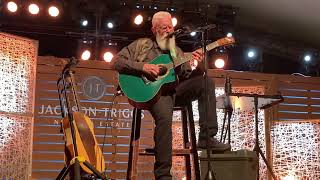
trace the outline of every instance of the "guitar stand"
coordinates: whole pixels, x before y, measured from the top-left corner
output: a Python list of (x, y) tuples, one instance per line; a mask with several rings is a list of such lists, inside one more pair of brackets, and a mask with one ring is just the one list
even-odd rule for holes
[[(78, 150), (76, 144), (76, 140), (74, 128), (74, 123), (73, 113), (71, 108), (69, 99), (67, 94), (67, 90), (71, 86), (73, 96), (76, 101), (79, 100), (75, 97), (77, 97), (73, 84), (73, 76), (74, 72), (70, 70), (70, 66), (68, 69), (67, 66), (63, 69), (61, 77), (58, 79), (57, 83), (59, 98), (62, 117), (63, 118), (64, 118), (66, 113), (63, 107), (63, 101), (62, 97), (64, 97), (65, 102), (64, 106), (65, 105), (67, 109), (67, 113), (70, 127), (71, 135), (73, 144), (74, 154), (75, 157), (70, 161), (68, 166), (63, 168), (60, 172), (56, 179), (57, 180), (63, 180), (73, 167), (73, 180), (81, 180), (81, 170), (80, 163), (84, 164), (84, 165), (92, 171), (96, 177), (98, 177), (103, 180), (107, 180), (106, 176), (104, 176), (83, 157), (78, 155)], [(59, 85), (61, 80), (62, 80), (63, 86), (61, 90)], [(70, 82), (70, 86), (66, 82), (66, 78), (69, 78)], [(79, 111), (79, 105), (78, 101), (76, 104)]]
[[(80, 174), (80, 166), (81, 162), (83, 164), (94, 173), (97, 177), (101, 179), (106, 180), (106, 178), (92, 166), (89, 162), (85, 160), (85, 158), (81, 156), (77, 156), (71, 160), (69, 165), (68, 166), (63, 168), (56, 179), (59, 180), (60, 180), (64, 179), (69, 172), (70, 172), (72, 164), (73, 165), (74, 165), (75, 172), (74, 179), (79, 180), (77, 179), (81, 179)], [(96, 178), (92, 176), (92, 179), (94, 179)]]
[(258, 96), (254, 96), (254, 100), (255, 114), (255, 145), (253, 151), (255, 151), (257, 153), (258, 161), (257, 176), (257, 180), (259, 180), (259, 154), (260, 154), (263, 160), (266, 165), (269, 172), (270, 172), (273, 179), (276, 180), (276, 177), (272, 169), (263, 153), (259, 145), (258, 130)]

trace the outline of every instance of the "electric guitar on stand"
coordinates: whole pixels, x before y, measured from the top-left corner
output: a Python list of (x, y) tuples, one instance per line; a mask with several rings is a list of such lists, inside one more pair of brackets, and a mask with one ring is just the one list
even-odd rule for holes
[[(119, 74), (119, 84), (123, 92), (128, 98), (130, 104), (136, 107), (144, 109), (148, 108), (152, 104), (157, 101), (160, 96), (162, 88), (168, 86), (173, 83), (176, 82), (177, 78), (175, 73), (174, 68), (188, 61), (192, 60), (192, 53), (185, 53), (184, 57), (181, 57), (174, 59), (174, 64), (170, 55), (166, 54), (161, 55), (149, 62), (151, 64), (155, 64), (160, 66), (160, 74), (156, 79), (152, 79), (147, 77), (143, 75), (138, 76), (129, 74)], [(207, 50), (209, 51), (217, 47), (230, 45), (235, 43), (234, 37), (227, 37), (218, 40), (206, 46)]]

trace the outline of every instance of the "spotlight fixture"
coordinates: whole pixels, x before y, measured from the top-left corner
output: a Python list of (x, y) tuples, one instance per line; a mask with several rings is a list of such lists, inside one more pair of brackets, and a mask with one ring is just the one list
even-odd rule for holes
[(252, 59), (255, 58), (256, 54), (257, 53), (253, 50), (249, 50), (247, 54), (248, 58)]
[(28, 9), (30, 14), (35, 15), (39, 13), (40, 9), (38, 5), (34, 3), (30, 3), (32, 4), (29, 4)]
[(136, 8), (139, 9), (144, 9), (144, 5), (140, 4), (136, 4)]
[(108, 22), (107, 25), (108, 28), (111, 29), (115, 26), (114, 25), (112, 22)]
[(234, 35), (230, 32), (228, 32), (227, 35), (227, 37), (232, 37)]
[(167, 11), (174, 12), (178, 11), (177, 10), (177, 8), (173, 7), (169, 7), (168, 6)]
[(220, 58), (216, 59), (214, 63), (216, 68), (221, 69), (223, 69), (225, 65), (225, 63), (224, 59)]
[(84, 27), (88, 25), (88, 20), (86, 19), (82, 19), (81, 21), (81, 25), (84, 26)]
[(81, 59), (87, 61), (85, 60), (89, 60), (91, 56), (91, 53), (89, 49), (85, 49), (81, 54)]
[(17, 11), (18, 7), (16, 3), (17, 2), (11, 1), (7, 3), (7, 7), (8, 11), (12, 12), (13, 13)]
[(226, 52), (222, 52), (222, 54), (219, 50), (218, 52), (214, 53), (211, 57), (209, 61), (209, 67), (211, 68), (220, 69), (224, 69), (228, 63), (228, 54)]
[(58, 16), (60, 12), (58, 8), (59, 7), (54, 6), (50, 6), (48, 10), (49, 15), (53, 17), (57, 17)]
[(80, 59), (85, 60), (85, 61), (91, 59), (96, 57), (92, 57), (92, 54), (94, 51), (93, 45), (94, 41), (90, 39), (86, 38), (82, 38), (84, 39), (79, 39), (78, 42), (78, 51), (77, 49), (78, 56)]
[(311, 60), (311, 55), (308, 54), (304, 56), (304, 61), (306, 62), (310, 62)]
[(151, 5), (150, 4), (149, 9), (155, 10), (158, 10), (160, 8), (156, 5)]
[(172, 24), (174, 28), (177, 24), (178, 22), (178, 21), (176, 17), (173, 17), (172, 20)]
[(195, 36), (197, 32), (193, 31), (189, 34), (193, 37)]
[(111, 62), (114, 56), (112, 52), (108, 51), (106, 51), (105, 53), (104, 51), (103, 57), (104, 61), (109, 62)]
[(139, 25), (141, 25), (143, 21), (143, 16), (140, 14), (139, 14), (135, 17), (134, 22), (134, 24)]

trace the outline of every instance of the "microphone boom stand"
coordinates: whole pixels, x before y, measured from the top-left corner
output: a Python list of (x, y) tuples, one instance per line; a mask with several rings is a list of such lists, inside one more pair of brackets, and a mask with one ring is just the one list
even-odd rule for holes
[[(205, 117), (204, 117), (208, 125), (208, 119), (207, 115), (209, 99), (208, 96), (208, 71), (207, 52), (206, 44), (207, 40), (207, 37), (208, 25), (207, 28), (204, 28), (200, 30), (202, 35), (202, 42), (204, 58), (203, 60), (204, 66), (204, 72), (205, 70), (204, 79), (205, 98), (205, 100), (206, 100), (204, 112), (205, 112)], [(209, 130), (208, 126), (206, 126), (206, 131), (207, 139), (206, 143), (207, 147), (207, 164), (208, 170), (205, 177), (205, 180), (215, 180), (214, 171), (213, 173), (212, 167), (213, 169), (211, 162), (211, 152), (212, 150), (208, 143), (209, 141), (209, 134), (208, 130)]]

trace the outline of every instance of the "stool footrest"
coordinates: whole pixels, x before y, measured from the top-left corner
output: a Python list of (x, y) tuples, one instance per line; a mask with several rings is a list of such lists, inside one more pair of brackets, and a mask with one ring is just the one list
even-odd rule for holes
[[(192, 154), (192, 153), (191, 149), (173, 149), (172, 151), (172, 155), (175, 156), (184, 156)], [(152, 156), (156, 155), (155, 154), (155, 153), (154, 149), (139, 149), (139, 155)]]

